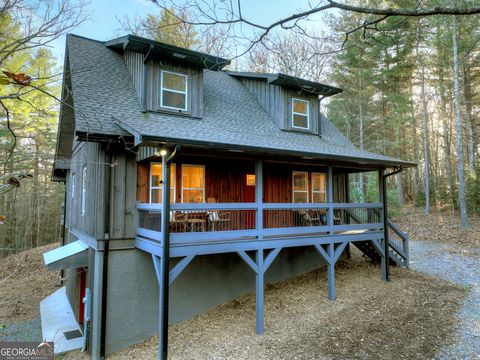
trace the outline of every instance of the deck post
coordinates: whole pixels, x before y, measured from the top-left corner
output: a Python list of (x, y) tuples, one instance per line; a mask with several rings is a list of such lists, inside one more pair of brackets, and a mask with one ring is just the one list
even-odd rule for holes
[(330, 243), (327, 248), (328, 258), (327, 270), (328, 274), (328, 296), (329, 300), (333, 301), (336, 299), (335, 282), (335, 274), (334, 270), (335, 264), (335, 253), (334, 244)]
[(158, 360), (166, 360), (168, 357), (168, 323), (169, 301), (169, 271), (170, 249), (169, 233), (170, 193), (170, 161), (166, 158), (166, 154), (162, 154), (162, 213), (161, 228), (163, 236), (162, 240), (163, 250), (161, 260), (161, 276), (159, 279), (159, 286), (160, 290), (159, 297), (159, 337)]
[[(385, 207), (384, 198), (384, 190), (385, 192), (383, 177), (384, 171), (383, 169), (378, 171), (378, 176), (379, 198), (379, 202), (381, 202)], [(381, 259), (381, 276), (382, 280), (387, 281), (387, 276), (388, 278), (387, 271), (387, 258), (388, 254), (383, 253), (380, 253)], [(384, 224), (384, 213), (383, 208), (380, 214), (380, 222)], [(385, 239), (382, 239), (381, 244), (382, 244), (382, 248), (384, 248), (384, 243)]]
[(258, 233), (258, 238), (259, 240), (263, 239), (263, 160), (257, 160), (255, 165), (256, 185), (256, 197), (255, 195), (257, 208), (256, 219), (256, 226)]
[(329, 232), (333, 234), (334, 220), (334, 213), (332, 203), (333, 205), (333, 171), (332, 166), (328, 166), (328, 170), (327, 191), (327, 201), (329, 205), (328, 212), (328, 222)]
[(265, 271), (264, 262), (264, 249), (259, 249), (256, 253), (257, 272), (256, 275), (256, 333), (261, 336), (264, 332), (264, 275)]

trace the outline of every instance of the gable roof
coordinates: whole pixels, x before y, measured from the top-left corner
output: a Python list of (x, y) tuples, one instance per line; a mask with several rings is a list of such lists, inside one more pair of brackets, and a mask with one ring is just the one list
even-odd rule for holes
[(203, 115), (202, 119), (154, 112), (142, 113), (140, 100), (134, 88), (133, 82), (122, 55), (108, 48), (105, 43), (76, 36), (70, 34), (67, 39), (67, 50), (69, 54), (72, 90), (75, 107), (75, 132), (81, 139), (92, 138), (96, 136), (134, 136), (136, 145), (153, 141), (197, 145), (204, 145), (226, 149), (232, 149), (327, 159), (338, 159), (357, 163), (396, 166), (400, 165), (411, 166), (412, 163), (357, 149), (322, 115), (322, 136), (298, 133), (281, 130), (245, 86), (236, 78), (223, 71), (204, 70), (204, 90)]

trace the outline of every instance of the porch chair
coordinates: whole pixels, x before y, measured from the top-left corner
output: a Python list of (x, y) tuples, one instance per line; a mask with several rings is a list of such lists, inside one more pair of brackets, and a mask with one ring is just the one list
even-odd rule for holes
[[(208, 230), (210, 231), (225, 230), (229, 230), (230, 226), (230, 211), (212, 210), (208, 212)], [(209, 203), (216, 203), (216, 198), (208, 198), (207, 201)]]

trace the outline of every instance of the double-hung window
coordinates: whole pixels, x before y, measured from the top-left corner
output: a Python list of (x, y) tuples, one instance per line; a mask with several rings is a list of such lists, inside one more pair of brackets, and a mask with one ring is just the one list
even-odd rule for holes
[(82, 170), (82, 185), (81, 204), (81, 215), (85, 215), (86, 211), (86, 204), (87, 184), (87, 168), (85, 165)]
[(205, 167), (201, 165), (182, 165), (182, 203), (201, 203), (205, 202)]
[(293, 203), (308, 203), (308, 172), (296, 172), (294, 171), (292, 175)]
[[(150, 193), (149, 195), (150, 203), (162, 203), (162, 164), (152, 162), (150, 169)], [(170, 168), (170, 203), (175, 202), (175, 166), (173, 163)]]
[(326, 201), (326, 174), (324, 173), (317, 173), (313, 172), (312, 174), (311, 172), (312, 184), (312, 202), (315, 203), (325, 203)]
[[(317, 172), (306, 172), (292, 171), (292, 190), (293, 192), (292, 203), (306, 203), (310, 202), (315, 203), (325, 203), (327, 199), (327, 187), (326, 174)], [(309, 189), (309, 179), (311, 182), (311, 186)]]
[(292, 98), (292, 128), (304, 129), (308, 130), (310, 128), (309, 113), (309, 101), (296, 98)]
[(160, 77), (160, 107), (171, 110), (184, 111), (188, 111), (188, 76), (179, 73), (163, 70), (162, 69)]

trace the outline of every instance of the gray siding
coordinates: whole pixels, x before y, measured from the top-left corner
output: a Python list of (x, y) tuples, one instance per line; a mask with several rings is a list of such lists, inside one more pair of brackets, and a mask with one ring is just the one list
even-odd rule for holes
[[(277, 85), (267, 84), (267, 81), (263, 79), (257, 79), (243, 78), (241, 81), (260, 103), (273, 120), (281, 129), (308, 133), (319, 134), (319, 111), (318, 96), (309, 94), (300, 94), (295, 91), (283, 88)], [(292, 97), (309, 101), (310, 129), (306, 130), (292, 128), (292, 124), (291, 111), (292, 107), (291, 102)]]
[[(159, 61), (150, 61), (145, 65), (143, 62), (143, 56), (142, 54), (129, 51), (125, 51), (124, 58), (128, 69), (131, 76), (138, 96), (141, 100), (145, 99), (146, 110), (153, 111), (162, 111), (172, 113), (172, 111), (167, 110), (160, 107), (160, 74), (161, 70), (168, 70), (184, 74), (188, 76), (188, 90), (189, 94), (188, 105), (188, 110), (184, 114), (200, 118), (203, 116), (203, 70), (199, 69), (176, 66)], [(147, 83), (145, 87), (145, 73), (144, 75), (145, 66), (147, 71), (146, 78)], [(146, 89), (146, 94), (144, 94), (144, 89)], [(182, 114), (174, 111), (173, 113)]]
[[(87, 142), (81, 142), (75, 144), (74, 150), (71, 162), (71, 169), (66, 183), (67, 189), (66, 199), (67, 213), (67, 217), (66, 222), (67, 228), (74, 228), (98, 239), (103, 237), (105, 233), (105, 216), (106, 196), (105, 177), (108, 166), (106, 162), (105, 153), (99, 143)], [(81, 214), (82, 190), (82, 176), (84, 167), (86, 167), (87, 178), (86, 179), (86, 210), (84, 215)], [(72, 185), (72, 176), (75, 175), (75, 185), (73, 189)], [(71, 194), (74, 188), (75, 194)]]
[(286, 101), (286, 93), (284, 89), (277, 85), (271, 85), (267, 84), (266, 80), (254, 79), (248, 79), (244, 78), (241, 81), (256, 98), (279, 127), (285, 130), (285, 123), (284, 121)]

